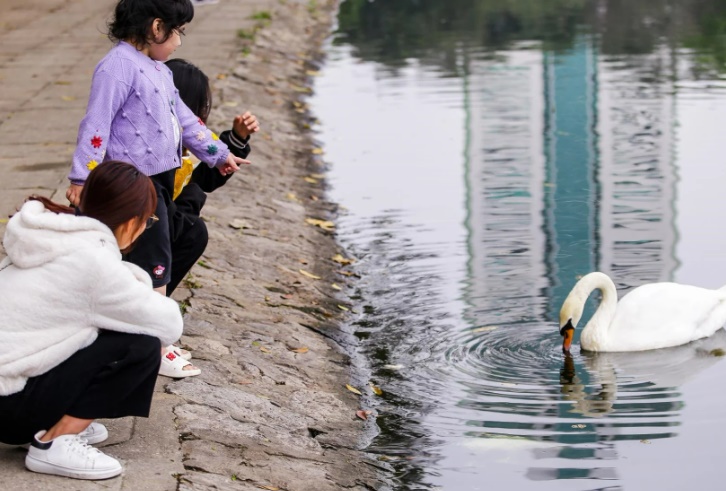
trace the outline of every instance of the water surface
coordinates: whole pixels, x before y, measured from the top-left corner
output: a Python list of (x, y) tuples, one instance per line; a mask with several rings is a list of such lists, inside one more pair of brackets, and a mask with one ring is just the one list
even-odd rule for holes
[(327, 48), (328, 58), (311, 101), (329, 167), (330, 197), (347, 209), (338, 220), (339, 238), (352, 256), (362, 277), (346, 294), (354, 298), (361, 313), (351, 316), (374, 383), (384, 390), (382, 398), (370, 395), (380, 432), (368, 449), (392, 470), (398, 489), (657, 490), (722, 487), (721, 461), (726, 457), (726, 365), (712, 350), (726, 347), (726, 332), (684, 347), (640, 353), (592, 355), (574, 349), (572, 358), (563, 358), (557, 323), (560, 304), (580, 276), (598, 269), (612, 276), (621, 294), (648, 281), (675, 281), (713, 288), (726, 284), (726, 206), (722, 190), (726, 184), (724, 124), (726, 112), (726, 5), (716, 0), (633, 1), (536, 0), (348, 0), (341, 4), (338, 30)]

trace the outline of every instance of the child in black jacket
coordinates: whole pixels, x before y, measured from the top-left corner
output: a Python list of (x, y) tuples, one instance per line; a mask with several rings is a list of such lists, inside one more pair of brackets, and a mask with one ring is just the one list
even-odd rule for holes
[[(171, 281), (167, 286), (167, 296), (171, 294), (204, 252), (208, 241), (207, 227), (200, 218), (200, 212), (206, 201), (206, 193), (212, 192), (225, 184), (233, 174), (223, 175), (217, 170), (206, 165), (197, 165), (195, 169), (187, 158), (181, 167), (177, 171), (174, 189), (174, 203), (169, 208), (169, 216), (172, 233), (171, 241), (172, 253), (172, 264)], [(208, 77), (196, 66), (182, 59), (173, 59), (166, 63), (173, 73), (175, 84), (183, 101), (205, 124), (212, 105), (212, 95)], [(246, 159), (251, 150), (248, 142), (252, 134), (259, 131), (259, 125), (255, 116), (247, 112), (234, 118), (233, 127), (219, 135), (219, 139), (226, 144), (235, 156)]]

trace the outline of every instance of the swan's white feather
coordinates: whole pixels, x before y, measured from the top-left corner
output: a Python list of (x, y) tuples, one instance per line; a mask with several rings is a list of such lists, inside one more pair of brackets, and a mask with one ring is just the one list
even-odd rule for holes
[[(581, 337), (581, 344), (584, 349), (591, 351), (639, 351), (677, 346), (699, 339), (710, 336), (726, 324), (726, 290), (713, 290), (687, 285), (666, 282), (647, 284), (636, 288), (625, 295), (618, 301), (612, 315), (602, 306), (603, 311), (596, 315), (587, 323)], [(593, 273), (583, 278), (573, 289), (573, 292), (580, 291), (573, 298), (583, 298), (584, 289), (600, 288), (617, 298), (612, 281), (600, 282), (597, 275), (606, 276), (601, 273)]]

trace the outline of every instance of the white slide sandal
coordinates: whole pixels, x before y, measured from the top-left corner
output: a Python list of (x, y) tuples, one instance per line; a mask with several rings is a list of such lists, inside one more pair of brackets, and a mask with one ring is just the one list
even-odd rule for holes
[(172, 351), (180, 357), (188, 361), (192, 360), (192, 353), (188, 350), (182, 348), (172, 344), (172, 345), (167, 346), (166, 351)]
[(174, 351), (170, 351), (163, 355), (162, 355), (159, 373), (161, 375), (177, 379), (195, 376), (201, 374), (201, 370), (197, 368), (190, 370), (184, 370), (184, 367), (191, 365), (191, 363), (175, 353)]

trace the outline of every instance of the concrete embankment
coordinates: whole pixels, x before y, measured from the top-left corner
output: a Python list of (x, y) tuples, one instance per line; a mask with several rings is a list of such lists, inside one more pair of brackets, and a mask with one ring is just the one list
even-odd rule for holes
[[(209, 126), (219, 132), (228, 127), (234, 115), (248, 109), (258, 115), (263, 130), (253, 138), (252, 165), (243, 169), (225, 187), (210, 195), (203, 214), (210, 230), (210, 245), (202, 260), (175, 296), (186, 311), (183, 345), (191, 349), (202, 376), (176, 381), (160, 378), (150, 419), (128, 418), (108, 423), (111, 437), (104, 450), (123, 460), (127, 470), (120, 478), (94, 483), (33, 474), (23, 469), (24, 450), (0, 446), (0, 488), (9, 489), (239, 490), (244, 489), (290, 490), (381, 489), (377, 466), (358, 450), (365, 422), (355, 416), (360, 407), (359, 397), (344, 387), (349, 378), (349, 360), (340, 348), (348, 339), (338, 326), (347, 307), (341, 294), (350, 278), (339, 273), (345, 267), (332, 259), (339, 251), (329, 223), (336, 206), (324, 200), (322, 166), (309, 133), (302, 98), (315, 74), (315, 61), (332, 22), (336, 1), (221, 0), (218, 4), (199, 7), (178, 54), (200, 66), (213, 80), (215, 103)], [(84, 112), (93, 66), (111, 46), (101, 34), (114, 2), (93, 0), (5, 0), (0, 7), (0, 214), (7, 217), (29, 193), (41, 193), (62, 202), (77, 126)]]

